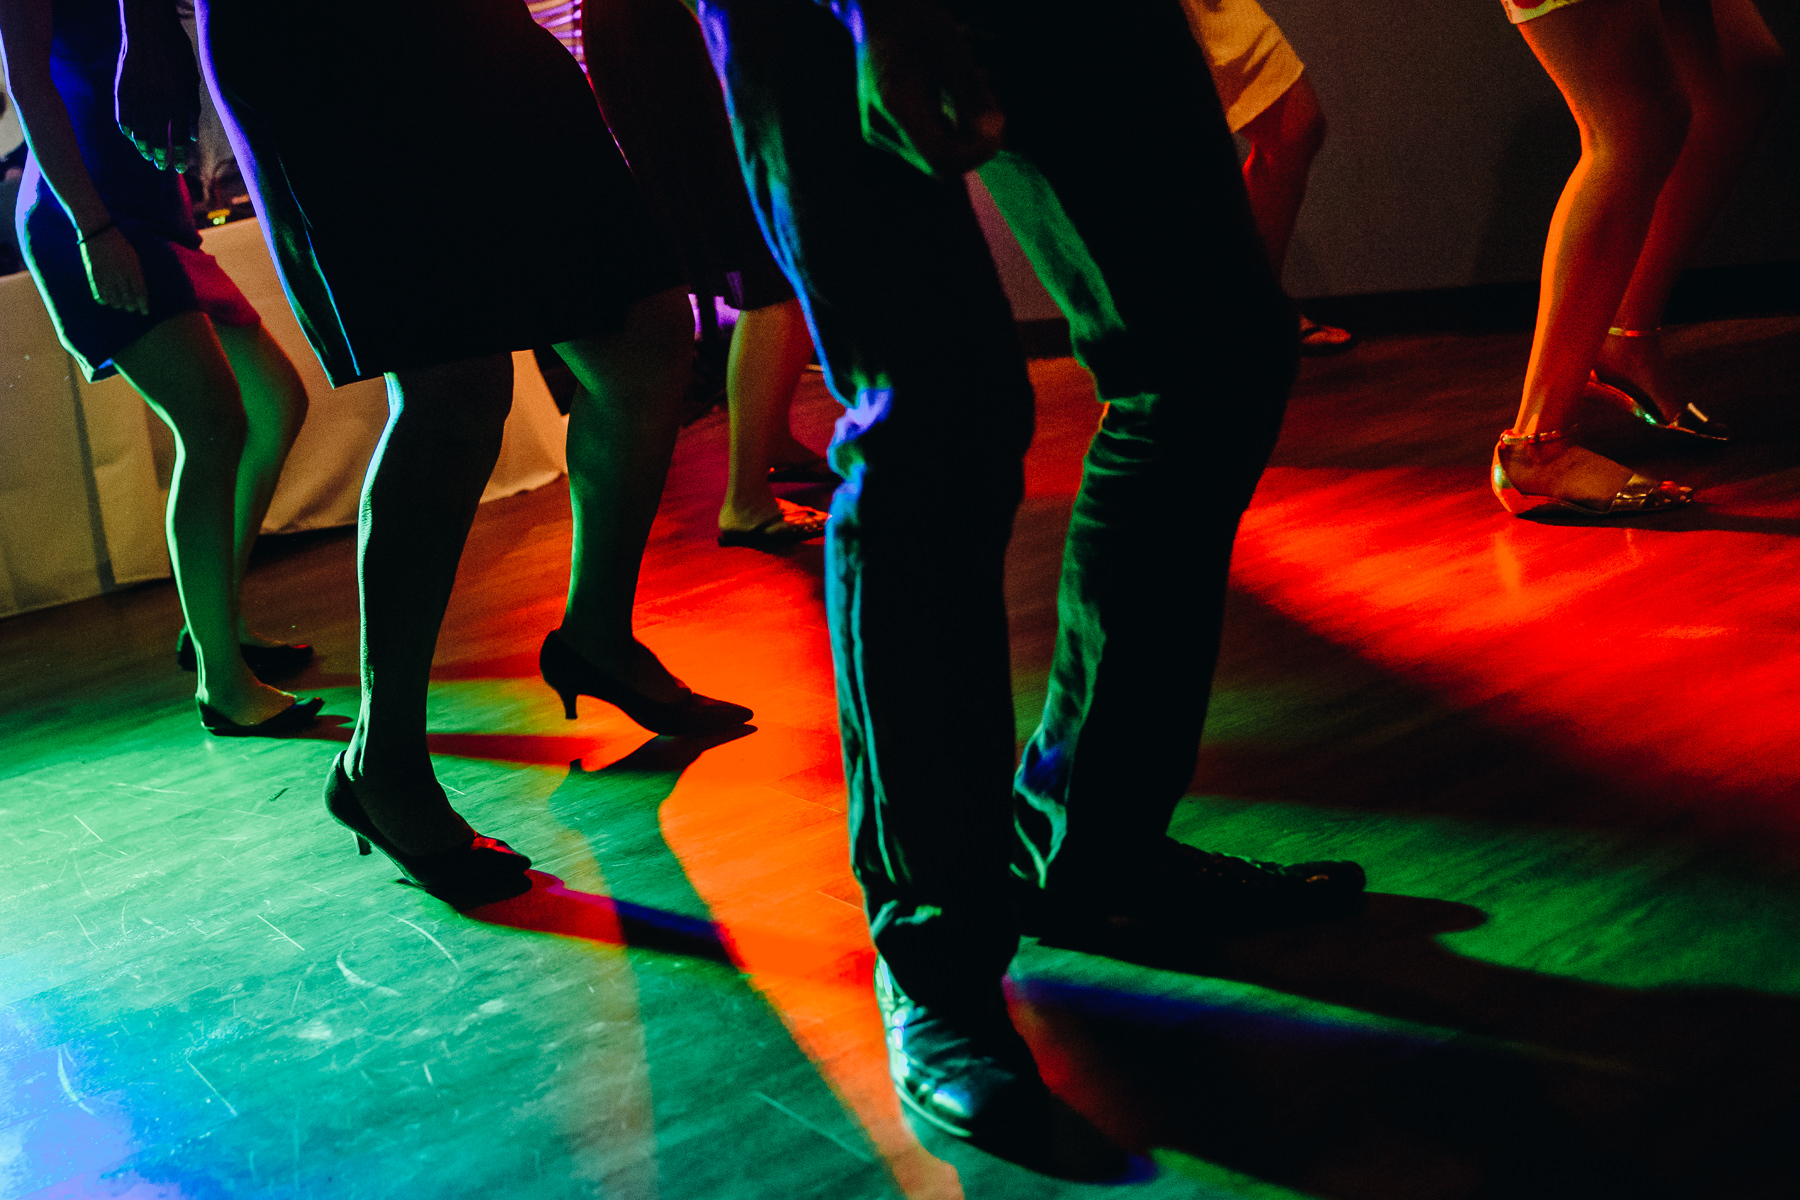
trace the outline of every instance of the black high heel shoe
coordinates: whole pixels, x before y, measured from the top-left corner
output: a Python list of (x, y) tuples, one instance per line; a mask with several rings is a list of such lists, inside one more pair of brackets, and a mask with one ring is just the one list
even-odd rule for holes
[(394, 847), (374, 826), (343, 767), (343, 755), (338, 754), (324, 788), (324, 798), (329, 814), (353, 833), (359, 855), (369, 856), (372, 846), (381, 849), (408, 881), (460, 910), (523, 894), (532, 884), (525, 872), (532, 861), (500, 840), (476, 834), (468, 846), (426, 855), (407, 854)]
[(545, 681), (563, 700), (566, 719), (576, 719), (576, 697), (587, 694), (619, 708), (634, 721), (652, 732), (667, 735), (688, 735), (715, 732), (747, 723), (754, 715), (751, 708), (703, 696), (683, 686), (681, 697), (673, 702), (660, 702), (650, 699), (595, 667), (560, 636), (560, 631), (551, 631), (545, 638), (540, 653), (540, 671)]
[(246, 725), (237, 723), (204, 702), (196, 700), (200, 721), (207, 730), (215, 736), (234, 737), (280, 737), (307, 727), (313, 723), (324, 704), (323, 698), (315, 697), (304, 700), (297, 700), (285, 709), (262, 722)]
[[(293, 675), (305, 667), (315, 655), (310, 644), (281, 644), (270, 646), (240, 642), (240, 650), (247, 665), (260, 680), (267, 682)], [(179, 634), (175, 655), (178, 668), (192, 673), (197, 670), (197, 654), (189, 629), (184, 625)]]

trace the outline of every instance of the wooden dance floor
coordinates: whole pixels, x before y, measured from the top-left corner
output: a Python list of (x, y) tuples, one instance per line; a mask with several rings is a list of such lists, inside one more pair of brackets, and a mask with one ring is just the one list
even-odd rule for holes
[[(319, 730), (289, 742), (207, 738), (169, 653), (179, 618), (172, 586), (156, 585), (0, 622), (0, 914), (0, 1197), (736, 1200), (932, 1200), (1109, 1196), (1465, 1200), (1560, 1197), (1795, 1197), (1800, 1009), (1800, 317), (1683, 327), (1672, 341), (1693, 395), (1741, 435), (1723, 450), (1678, 456), (1621, 418), (1601, 425), (1620, 458), (1704, 488), (1702, 505), (1671, 515), (1600, 527), (1506, 517), (1483, 481), (1494, 435), (1510, 417), (1529, 341), (1523, 334), (1389, 338), (1305, 367), (1281, 444), (1244, 525), (1207, 743), (1173, 831), (1188, 842), (1261, 858), (1351, 857), (1366, 863), (1374, 896), (1363, 915), (1296, 932), (1143, 949), (1135, 963), (1027, 942), (1010, 978), (1015, 1015), (1061, 1098), (1137, 1157), (1128, 1178), (1105, 1185), (1051, 1178), (911, 1129), (890, 1090), (869, 982), (872, 956), (849, 872), (817, 545), (782, 558), (712, 545), (725, 430), (715, 414), (685, 433), (642, 579), (640, 635), (697, 688), (756, 708), (754, 732), (712, 745), (653, 737), (593, 699), (571, 723), (535, 672), (538, 641), (559, 620), (570, 530), (562, 485), (486, 506), (479, 517), (439, 649), (431, 718), (439, 772), (473, 822), (532, 854), (541, 873), (531, 896), (461, 917), (367, 857), (324, 814), (318, 788), (357, 703), (353, 536), (345, 530), (261, 548), (249, 600), (259, 627), (314, 641), (323, 656), (296, 686), (329, 701)], [(1058, 546), (1097, 406), (1072, 360), (1034, 363), (1041, 423), (1009, 571), (1019, 736), (1032, 728), (1050, 656)], [(834, 408), (813, 376), (797, 406), (803, 431), (821, 445)], [(919, 496), (918, 520), (957, 538), (957, 495)]]

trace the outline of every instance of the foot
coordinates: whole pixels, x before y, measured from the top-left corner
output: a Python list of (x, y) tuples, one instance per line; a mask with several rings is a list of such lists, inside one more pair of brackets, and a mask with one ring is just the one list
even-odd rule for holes
[(240, 624), (238, 628), (238, 642), (244, 646), (254, 646), (260, 648), (271, 648), (288, 645), (281, 640), (251, 629), (246, 625)]
[(739, 514), (722, 511), (718, 539), (720, 546), (741, 546), (768, 551), (780, 550), (822, 536), (830, 515), (822, 510), (782, 500), (776, 500), (777, 510), (743, 519)]
[(1025, 934), (1051, 936), (1095, 929), (1163, 931), (1187, 934), (1219, 934), (1303, 923), (1340, 916), (1359, 907), (1367, 880), (1362, 867), (1354, 862), (1326, 860), (1285, 865), (1205, 851), (1165, 837), (1150, 854), (1129, 864), (1128, 876), (1079, 890), (1038, 889), (1021, 884), (1021, 922)]
[(876, 960), (875, 993), (883, 1021), (891, 1077), (901, 1100), (914, 1114), (954, 1136), (976, 1140), (1009, 1137), (1039, 1125), (1047, 1118), (1049, 1096), (1027, 1047), (1010, 1022), (998, 979), (973, 986), (965, 1002), (951, 1007), (921, 1004), (902, 990), (885, 961)]
[(522, 894), (531, 888), (530, 860), (502, 841), (468, 831), (468, 836), (437, 851), (416, 853), (395, 842), (375, 821), (364, 798), (372, 791), (365, 778), (359, 785), (345, 770), (346, 755), (340, 754), (324, 787), (324, 799), (330, 815), (355, 833), (359, 853), (366, 855), (377, 845), (411, 882), (462, 911)]
[(1676, 393), (1658, 331), (1650, 330), (1628, 336), (1610, 334), (1603, 340), (1593, 373), (1600, 382), (1625, 389), (1630, 397), (1651, 410), (1661, 423), (1667, 424), (1681, 415), (1684, 407), (1673, 399)]
[(1622, 491), (1641, 491), (1646, 482), (1652, 486), (1653, 501), (1629, 511), (1650, 511), (1686, 503), (1692, 491), (1673, 484), (1650, 481), (1622, 465), (1582, 447), (1564, 436), (1552, 440), (1500, 447), (1497, 458), (1510, 485), (1525, 497), (1550, 499), (1596, 515), (1610, 513)]
[(1715, 442), (1729, 441), (1730, 433), (1725, 424), (1690, 402), (1680, 399), (1681, 390), (1674, 380), (1656, 329), (1624, 335), (1615, 331), (1605, 338), (1594, 368), (1589, 393), (1608, 396), (1663, 429)]
[(1298, 341), (1300, 352), (1304, 355), (1320, 356), (1342, 353), (1352, 348), (1358, 340), (1357, 335), (1345, 329), (1318, 323), (1302, 313), (1298, 319)]
[(353, 747), (340, 756), (344, 772), (370, 821), (394, 848), (409, 856), (431, 856), (467, 847), (478, 834), (452, 806), (427, 761), (424, 767), (372, 769), (366, 757), (359, 766)]
[(654, 653), (634, 637), (618, 640), (598, 640), (584, 637), (566, 622), (557, 632), (562, 641), (595, 669), (654, 703), (661, 704), (677, 704), (691, 691), (685, 684), (666, 669)]
[(601, 669), (572, 645), (564, 628), (547, 634), (540, 650), (539, 667), (544, 681), (561, 698), (566, 719), (576, 719), (579, 696), (591, 696), (614, 706), (644, 728), (661, 735), (679, 736), (710, 735), (744, 725), (754, 717), (753, 711), (744, 706), (698, 694), (666, 672), (645, 647), (637, 646), (644, 656), (636, 661), (651, 665), (673, 688), (672, 696), (666, 688), (653, 697)]
[(260, 682), (245, 669), (241, 677), (222, 684), (209, 680), (196, 690), (196, 700), (239, 726), (255, 726), (286, 711), (298, 701), (295, 695)]
[[(240, 653), (253, 673), (265, 681), (280, 679), (302, 670), (312, 660), (314, 652), (309, 644), (287, 644), (259, 634), (245, 632), (240, 628), (239, 637)], [(179, 633), (176, 650), (177, 667), (185, 671), (197, 670), (196, 649), (188, 628), (184, 625)]]

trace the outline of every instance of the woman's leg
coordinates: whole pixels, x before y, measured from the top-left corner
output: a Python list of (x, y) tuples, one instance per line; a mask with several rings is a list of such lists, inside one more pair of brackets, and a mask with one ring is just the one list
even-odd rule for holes
[(484, 489), (499, 454), (512, 388), (511, 356), (502, 354), (387, 374), (390, 417), (365, 479), (359, 523), (358, 568), (362, 619), (360, 712), (345, 759), (346, 774), (358, 784), (357, 797), (377, 827), (404, 854), (427, 854), (467, 846), (473, 831), (450, 806), (432, 770), (426, 740), (426, 699), (431, 662), (463, 547)]
[(167, 512), (168, 543), (184, 616), (195, 643), (198, 671), (197, 698), (239, 724), (256, 724), (277, 714), (293, 703), (293, 696), (258, 682), (245, 663), (238, 642), (239, 614), (233, 510), (247, 423), (238, 385), (209, 318), (194, 311), (165, 320), (114, 356), (120, 371), (175, 434), (177, 454)]
[[(235, 533), (236, 577), (240, 595), (250, 552), (260, 531), (283, 466), (307, 414), (308, 402), (304, 387), (292, 363), (262, 325), (251, 327), (217, 327), (217, 334), (239, 386), (247, 423), (244, 450), (238, 472)], [(270, 645), (278, 641), (252, 633), (240, 609), (238, 634), (240, 642)]]
[[(1584, 0), (1518, 26), (1522, 34), (1565, 98), (1580, 130), (1582, 155), (1556, 206), (1547, 241), (1536, 327), (1515, 433), (1567, 430), (1642, 249), (1658, 195), (1681, 150), (1689, 116), (1656, 0)], [(1528, 494), (1557, 496), (1599, 505), (1607, 504), (1632, 472), (1565, 439), (1512, 448), (1506, 464), (1516, 486)]]
[[(785, 515), (770, 486), (767, 473), (779, 450), (782, 461), (802, 461), (814, 455), (796, 442), (788, 427), (788, 408), (811, 353), (812, 343), (799, 300), (793, 299), (779, 304), (742, 311), (732, 337), (727, 378), (730, 425), (730, 460), (727, 487), (719, 518), (720, 530), (755, 530)], [(785, 511), (807, 513), (817, 510), (791, 508)]]
[[(1785, 68), (1784, 56), (1751, 0), (1667, 0), (1662, 11), (1675, 66), (1693, 112), (1680, 157), (1658, 196), (1653, 219), (1629, 285), (1612, 324), (1622, 329), (1648, 333), (1660, 326), (1671, 290), (1735, 185), (1759, 133), (1781, 90)], [(1678, 415), (1682, 407), (1662, 381), (1664, 364), (1660, 344), (1654, 336), (1606, 338), (1597, 360), (1602, 375), (1631, 383), (1657, 401), (1665, 419)]]
[(1317, 94), (1304, 73), (1275, 102), (1244, 125), (1239, 132), (1249, 141), (1250, 151), (1243, 164), (1243, 176), (1255, 223), (1279, 279), (1305, 192), (1311, 163), (1322, 145), (1327, 128)]
[(679, 426), (679, 398), (692, 367), (692, 312), (685, 291), (671, 290), (641, 300), (630, 308), (624, 330), (558, 344), (556, 348), (582, 383), (570, 415), (567, 450), (574, 521), (574, 538), (570, 585), (561, 635), (588, 662), (655, 702), (678, 701), (682, 687), (632, 635), (632, 611), (641, 559), (656, 512)]

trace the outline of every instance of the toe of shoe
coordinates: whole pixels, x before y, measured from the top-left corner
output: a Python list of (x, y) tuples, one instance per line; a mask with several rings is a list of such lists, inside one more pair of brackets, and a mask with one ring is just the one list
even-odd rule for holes
[(991, 1060), (973, 1059), (959, 1063), (951, 1070), (925, 1068), (915, 1062), (896, 1067), (894, 1082), (901, 1097), (914, 1111), (938, 1127), (959, 1137), (977, 1139), (1003, 1136), (1027, 1128), (1044, 1117), (1048, 1094), (1035, 1072), (1015, 1069)]

